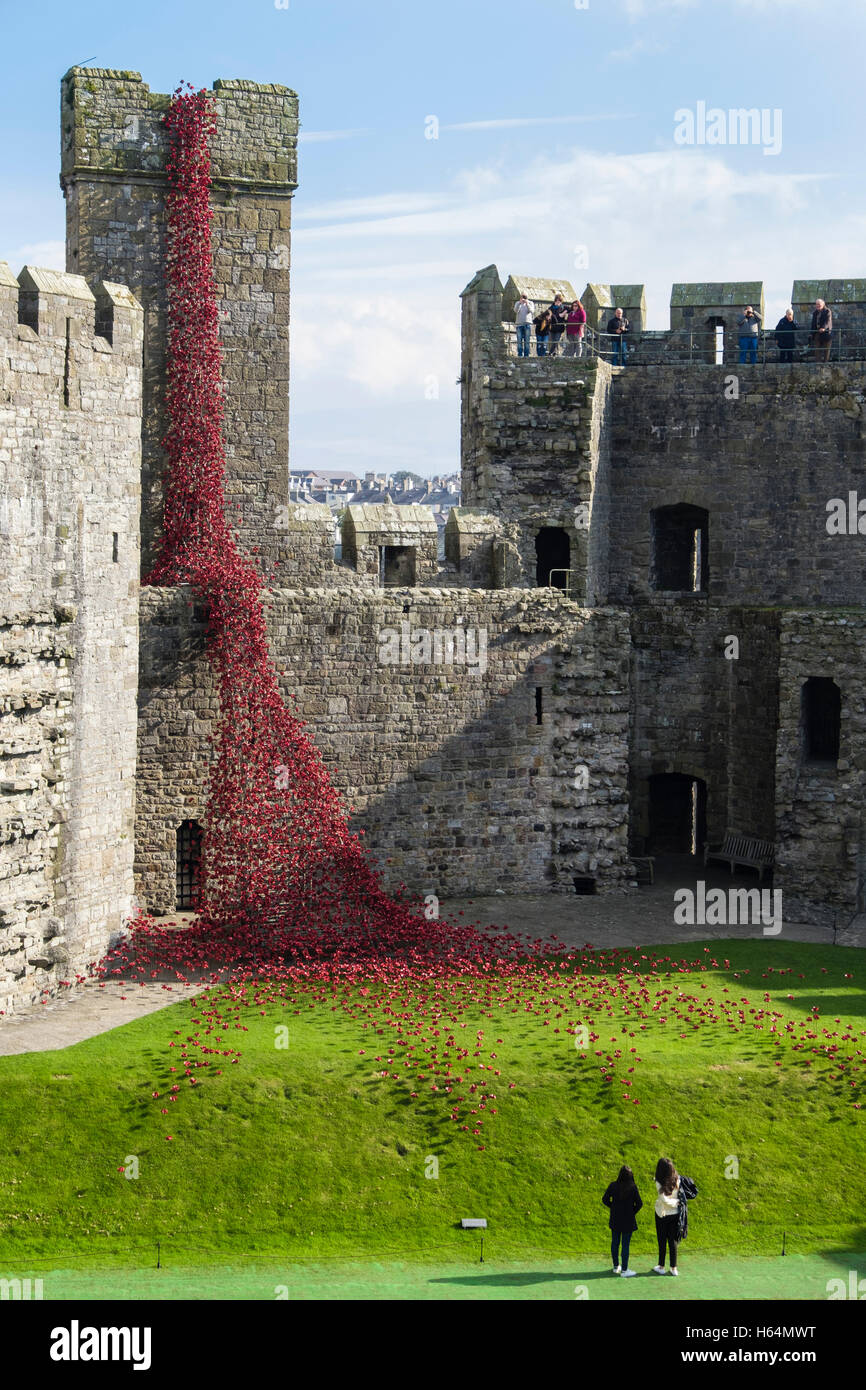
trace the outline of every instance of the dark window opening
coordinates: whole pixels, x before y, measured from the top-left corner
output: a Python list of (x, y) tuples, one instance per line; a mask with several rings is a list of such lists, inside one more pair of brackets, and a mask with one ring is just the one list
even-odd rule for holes
[(685, 854), (696, 855), (706, 841), (706, 782), (683, 773), (654, 774), (649, 780), (649, 831), (647, 852), (651, 854)]
[(573, 880), (576, 894), (579, 895), (592, 895), (596, 894), (596, 878), (589, 876), (575, 876)]
[(542, 527), (536, 535), (535, 542), (537, 563), (536, 570), (537, 587), (555, 587), (561, 590), (567, 590), (570, 567), (570, 540), (566, 531), (559, 527)]
[(416, 580), (416, 548), (407, 546), (381, 546), (380, 551), (380, 583), (382, 587), (414, 587)]
[(177, 828), (176, 841), (176, 911), (195, 910), (198, 906), (201, 872), (201, 851), (203, 831), (200, 825), (194, 821), (186, 820)]
[(537, 725), (542, 725), (543, 721), (543, 687), (536, 687), (535, 692), (535, 713)]
[(70, 365), (71, 343), (71, 330), (72, 322), (70, 318), (66, 318), (65, 339), (64, 372), (63, 381), (63, 398), (64, 406), (68, 407), (70, 403)]
[(802, 753), (805, 761), (836, 764), (839, 758), (841, 715), (841, 691), (832, 678), (811, 677), (803, 684), (801, 696)]
[(95, 323), (94, 327), (95, 335), (104, 338), (108, 343), (113, 344), (114, 311), (114, 305), (110, 301), (97, 305), (95, 316)]
[(655, 509), (652, 513), (652, 587), (658, 591), (693, 592), (707, 592), (709, 573), (708, 513), (705, 509), (686, 504)]
[(114, 532), (112, 538), (112, 562), (117, 563), (119, 556), (119, 533)]
[(39, 326), (39, 316), (38, 291), (20, 289), (18, 296), (18, 323), (29, 327), (38, 334)]
[(716, 365), (724, 364), (725, 340), (725, 319), (716, 316), (712, 316), (707, 319), (707, 326), (709, 337), (709, 344), (708, 361)]

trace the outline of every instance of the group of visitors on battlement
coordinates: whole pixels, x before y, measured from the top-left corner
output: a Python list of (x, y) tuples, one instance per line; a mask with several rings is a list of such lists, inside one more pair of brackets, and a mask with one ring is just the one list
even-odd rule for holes
[[(530, 357), (532, 332), (535, 328), (536, 355), (580, 357), (584, 355), (587, 313), (579, 298), (568, 304), (561, 293), (556, 294), (551, 304), (536, 314), (527, 294), (522, 292), (515, 306), (515, 317), (518, 357)], [(816, 299), (809, 329), (810, 345), (815, 362), (829, 361), (833, 329), (833, 312), (822, 299)], [(761, 318), (749, 304), (737, 322), (740, 364), (755, 363), (762, 328)], [(804, 331), (795, 319), (793, 310), (789, 308), (777, 324), (773, 334), (781, 363), (794, 363), (797, 346), (797, 335)], [(625, 366), (628, 354), (627, 339), (631, 326), (621, 307), (616, 307), (607, 324), (606, 332), (610, 341), (610, 358), (614, 364)]]
[[(587, 317), (586, 311), (579, 298), (568, 304), (561, 293), (556, 294), (551, 304), (536, 315), (526, 293), (522, 293), (515, 307), (518, 357), (530, 357), (531, 329), (535, 328), (536, 350), (538, 356), (557, 356), (562, 346), (562, 356), (582, 357), (584, 352)], [(626, 335), (630, 330), (630, 325), (621, 308), (616, 308), (607, 325), (607, 333), (612, 339), (611, 359), (619, 365), (625, 365), (627, 356)]]
[[(832, 311), (820, 297), (815, 302), (809, 331), (810, 337), (809, 344), (816, 362), (829, 362), (833, 328)], [(749, 304), (738, 321), (739, 351), (739, 360), (741, 364), (757, 362), (757, 351), (761, 330), (761, 318)], [(797, 346), (797, 335), (804, 331), (795, 319), (793, 309), (789, 308), (777, 324), (773, 335), (779, 351), (779, 362), (794, 363)]]

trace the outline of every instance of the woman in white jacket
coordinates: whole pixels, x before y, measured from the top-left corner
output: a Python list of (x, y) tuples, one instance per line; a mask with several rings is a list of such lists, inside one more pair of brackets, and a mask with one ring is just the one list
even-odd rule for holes
[(680, 1196), (680, 1177), (671, 1159), (660, 1158), (655, 1173), (655, 1181), (658, 1195), (655, 1205), (655, 1215), (659, 1252), (658, 1262), (653, 1271), (659, 1274), (665, 1274), (665, 1252), (669, 1249), (670, 1267), (670, 1275), (678, 1276), (677, 1261), (678, 1241), (677, 1237)]

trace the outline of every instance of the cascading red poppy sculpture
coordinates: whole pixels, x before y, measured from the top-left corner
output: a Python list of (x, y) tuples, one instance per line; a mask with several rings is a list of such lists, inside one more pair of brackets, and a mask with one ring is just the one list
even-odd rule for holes
[(208, 653), (218, 686), (220, 713), (209, 790), (200, 887), (200, 919), (210, 927), (241, 927), (270, 934), (314, 922), (319, 932), (355, 926), (366, 937), (377, 930), (417, 931), (420, 919), (384, 894), (315, 746), (284, 702), (268, 646), (261, 579), (255, 560), (241, 552), (226, 516), (219, 313), (212, 265), (209, 142), (216, 122), (208, 93), (177, 90), (165, 118), (169, 138), (166, 266), (169, 331), (165, 446), (168, 458), (161, 553), (148, 579), (151, 584), (190, 584), (208, 604)]

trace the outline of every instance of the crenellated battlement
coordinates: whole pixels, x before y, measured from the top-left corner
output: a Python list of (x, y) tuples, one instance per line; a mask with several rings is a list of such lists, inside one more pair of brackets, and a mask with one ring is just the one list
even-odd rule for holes
[(143, 320), (142, 306), (125, 286), (101, 280), (90, 286), (82, 276), (26, 265), (16, 278), (6, 262), (0, 262), (0, 389), (5, 400), (29, 406), (31, 412), (53, 404), (66, 410), (94, 411), (100, 408), (124, 415), (138, 415), (141, 407), (141, 372)]
[[(680, 361), (695, 364), (725, 365), (738, 360), (739, 320), (746, 306), (751, 305), (762, 322), (762, 342), (769, 344), (769, 353), (762, 354), (762, 360), (777, 361), (775, 339), (776, 315), (768, 322), (763, 280), (721, 282), (677, 282), (672, 285), (669, 303), (669, 327), (648, 331), (645, 285), (587, 283), (579, 297), (587, 313), (586, 356), (613, 356), (606, 326), (619, 306), (630, 323), (629, 362), (636, 366), (663, 365)], [(579, 296), (569, 281), (533, 276), (510, 276), (503, 287), (495, 265), (480, 271), (462, 294), (464, 331), (491, 350), (517, 356), (513, 314), (519, 294), (525, 291), (536, 315), (550, 305), (556, 292), (568, 303)], [(866, 361), (866, 279), (794, 280), (789, 301), (798, 327), (796, 345), (800, 357), (809, 351), (811, 318), (815, 302), (821, 298), (832, 312), (834, 337), (830, 360)]]
[[(168, 94), (153, 93), (138, 72), (72, 67), (61, 82), (61, 184), (64, 189), (77, 176), (94, 176), (126, 182), (159, 181), (164, 178), (167, 143), (163, 120), (171, 99)], [(210, 93), (218, 120), (211, 148), (213, 182), (217, 185), (284, 189), (288, 193), (297, 186), (298, 99), (296, 93), (282, 85), (216, 78)]]

